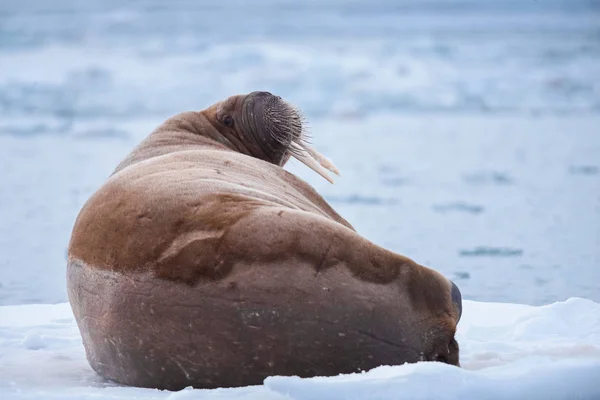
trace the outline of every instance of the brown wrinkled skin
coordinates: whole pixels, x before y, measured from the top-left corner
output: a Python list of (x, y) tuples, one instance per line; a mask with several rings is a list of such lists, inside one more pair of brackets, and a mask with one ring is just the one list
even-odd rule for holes
[(69, 296), (90, 364), (101, 376), (128, 385), (178, 390), (187, 386), (206, 388), (258, 385), (270, 375), (326, 376), (355, 372), (379, 366), (438, 359), (458, 366), (458, 348), (453, 340), (458, 318), (457, 309), (452, 305), (450, 282), (440, 274), (365, 240), (306, 183), (274, 164), (262, 160), (239, 125), (234, 131), (220, 123), (222, 107), (237, 109), (244, 96), (237, 96), (203, 111), (181, 113), (162, 124), (125, 159), (110, 178), (85, 204), (75, 223), (69, 249), (67, 276)]

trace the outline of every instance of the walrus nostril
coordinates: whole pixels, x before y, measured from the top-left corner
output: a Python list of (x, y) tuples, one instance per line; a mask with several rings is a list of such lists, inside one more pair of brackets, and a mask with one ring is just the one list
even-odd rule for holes
[(451, 292), (451, 296), (453, 304), (457, 307), (458, 313), (458, 317), (457, 322), (461, 320), (460, 319), (462, 314), (462, 298), (461, 293), (459, 289), (454, 282), (451, 281), (452, 287)]

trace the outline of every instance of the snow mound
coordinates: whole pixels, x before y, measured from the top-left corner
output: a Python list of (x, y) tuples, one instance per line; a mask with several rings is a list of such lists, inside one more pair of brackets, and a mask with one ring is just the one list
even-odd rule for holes
[(600, 304), (582, 298), (572, 298), (566, 301), (539, 307), (511, 304), (465, 301), (463, 316), (457, 337), (461, 347), (462, 368), (436, 363), (422, 363), (397, 366), (382, 366), (373, 370), (354, 374), (306, 379), (276, 376), (267, 378), (263, 386), (210, 390), (194, 390), (190, 388), (177, 392), (125, 387), (104, 380), (95, 374), (88, 365), (77, 327), (68, 304), (5, 306), (0, 307), (0, 399), (74, 399), (93, 398), (122, 399), (135, 397), (141, 399), (233, 399), (260, 400), (293, 399), (299, 400), (320, 399), (513, 399), (517, 398), (538, 399), (595, 399), (600, 397)]

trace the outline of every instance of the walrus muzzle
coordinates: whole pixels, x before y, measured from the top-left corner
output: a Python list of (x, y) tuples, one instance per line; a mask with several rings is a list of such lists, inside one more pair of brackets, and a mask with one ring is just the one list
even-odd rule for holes
[(283, 165), (292, 156), (300, 161), (333, 184), (332, 178), (328, 175), (327, 169), (339, 176), (339, 171), (330, 160), (313, 148), (307, 142), (307, 135), (304, 122), (299, 110), (279, 97), (267, 92), (254, 92), (249, 94), (243, 102), (242, 121), (247, 127), (260, 147), (267, 161), (277, 165)]

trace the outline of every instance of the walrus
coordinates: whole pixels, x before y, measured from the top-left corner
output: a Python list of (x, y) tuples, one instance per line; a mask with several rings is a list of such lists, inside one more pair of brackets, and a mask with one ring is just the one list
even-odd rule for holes
[(338, 172), (331, 161), (307, 144), (300, 112), (286, 101), (265, 91), (227, 98), (201, 111), (184, 112), (169, 118), (136, 147), (83, 206), (74, 225), (68, 251), (67, 280), (69, 298), (90, 365), (100, 376), (124, 385), (174, 390), (186, 387), (209, 388), (257, 385), (271, 375), (327, 376), (368, 370), (378, 366), (435, 360), (459, 366), (459, 348), (454, 336), (462, 311), (460, 291), (454, 283), (437, 272), (374, 244), (359, 235), (311, 186), (282, 167), (293, 156), (332, 182), (328, 172)]

